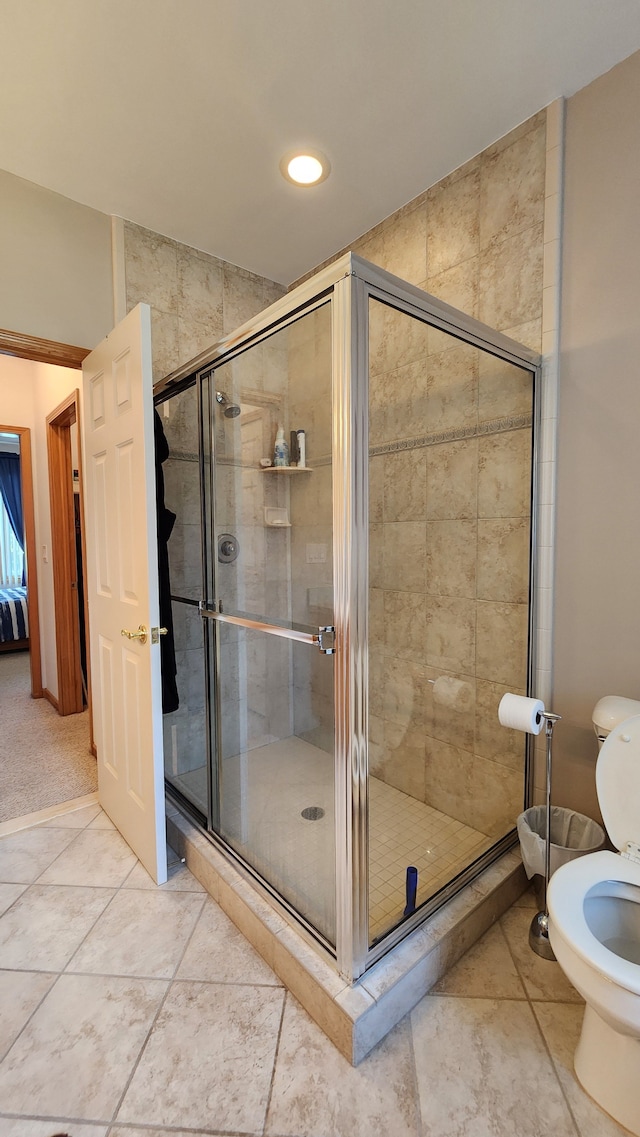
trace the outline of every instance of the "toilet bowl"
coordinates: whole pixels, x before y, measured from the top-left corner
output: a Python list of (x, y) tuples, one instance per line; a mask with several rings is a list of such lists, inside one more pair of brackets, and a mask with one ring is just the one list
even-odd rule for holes
[(615, 1120), (640, 1137), (640, 713), (620, 723), (608, 734), (599, 755), (595, 774), (599, 801), (609, 838), (620, 852), (600, 851), (569, 862), (554, 872), (548, 889), (549, 938), (558, 963), (586, 1002), (582, 1031), (574, 1059), (575, 1073), (585, 1089)]

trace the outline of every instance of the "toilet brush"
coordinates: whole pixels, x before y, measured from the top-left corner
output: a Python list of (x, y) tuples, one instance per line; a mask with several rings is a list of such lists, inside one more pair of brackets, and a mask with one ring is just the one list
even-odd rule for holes
[(529, 944), (532, 950), (541, 957), (552, 961), (556, 959), (549, 938), (549, 918), (547, 896), (550, 874), (551, 826), (551, 800), (552, 742), (553, 728), (556, 722), (560, 720), (561, 716), (541, 710), (540, 715), (545, 720), (546, 752), (546, 822), (545, 845), (544, 889), (543, 900), (544, 910), (536, 913), (532, 921), (529, 932)]

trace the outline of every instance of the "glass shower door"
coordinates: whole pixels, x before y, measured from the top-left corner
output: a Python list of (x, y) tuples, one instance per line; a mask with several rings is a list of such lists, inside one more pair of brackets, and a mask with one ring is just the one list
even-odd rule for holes
[[(213, 828), (299, 915), (331, 944), (335, 945), (335, 868), (331, 434), (331, 333), (329, 304), (325, 304), (209, 372), (202, 380), (203, 405), (208, 408), (211, 451), (211, 504), (205, 524), (209, 562), (209, 596), (202, 610), (209, 626), (212, 694)], [(307, 465), (267, 466), (279, 426), (306, 431)]]
[(506, 690), (526, 693), (528, 671), (533, 417), (533, 372), (373, 296), (369, 303), (369, 491), (370, 549), (369, 594), (369, 941), (372, 946), (508, 836), (522, 807), (526, 754), (523, 735), (496, 730), (498, 704)]

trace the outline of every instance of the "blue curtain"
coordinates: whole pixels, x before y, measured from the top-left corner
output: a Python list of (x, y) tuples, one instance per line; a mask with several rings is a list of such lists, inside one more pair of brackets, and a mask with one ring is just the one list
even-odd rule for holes
[(24, 550), (23, 513), (22, 502), (20, 468), (20, 455), (3, 453), (0, 457), (0, 490), (9, 518), (13, 531), (21, 549)]

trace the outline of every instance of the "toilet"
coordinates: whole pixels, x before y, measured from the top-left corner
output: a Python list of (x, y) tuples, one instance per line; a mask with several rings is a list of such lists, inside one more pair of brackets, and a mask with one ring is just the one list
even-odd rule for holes
[(601, 811), (611, 843), (620, 851), (599, 851), (570, 861), (553, 874), (548, 889), (549, 937), (557, 961), (586, 1003), (581, 1035), (574, 1058), (576, 1076), (589, 1095), (619, 1123), (640, 1137), (640, 702), (608, 695), (594, 707), (593, 720), (600, 748), (596, 769), (596, 784)]

